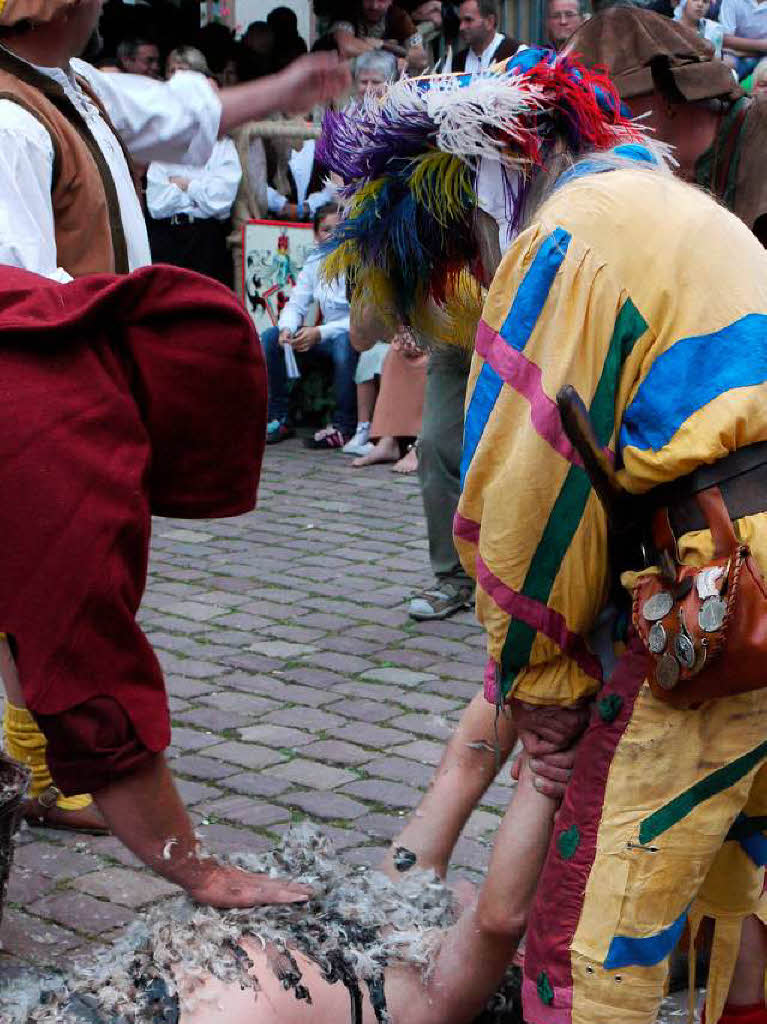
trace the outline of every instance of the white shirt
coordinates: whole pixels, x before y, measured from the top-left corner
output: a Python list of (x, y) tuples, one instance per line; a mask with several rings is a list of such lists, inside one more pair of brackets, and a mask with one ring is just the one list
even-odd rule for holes
[[(221, 113), (220, 101), (203, 75), (179, 71), (170, 82), (158, 82), (142, 76), (101, 73), (81, 60), (72, 59), (69, 74), (57, 68), (36, 68), (60, 84), (68, 97), (81, 112), (110, 169), (117, 193), (131, 270), (151, 263), (150, 249), (141, 206), (120, 145), (93, 102), (83, 92), (74, 78), (74, 72), (86, 79), (100, 99), (131, 154), (142, 164), (157, 158), (200, 165), (205, 163), (217, 138)], [(71, 277), (57, 262), (51, 194), (54, 154), (50, 136), (37, 119), (13, 101), (0, 100), (0, 264), (16, 266), (65, 282)]]
[(496, 33), (493, 39), (486, 49), (479, 56), (470, 48), (466, 58), (465, 73), (469, 74), (487, 70), (490, 66), (497, 50), (505, 38), (502, 33)]
[(767, 37), (767, 0), (723, 0), (719, 16), (719, 21), (723, 28), (726, 35), (733, 35), (748, 38), (760, 38)]
[[(313, 170), (316, 143), (314, 139), (307, 139), (299, 150), (293, 150), (288, 161), (296, 187), (297, 203), (300, 208), (305, 202), (312, 217), (319, 207), (335, 200), (336, 196), (335, 189), (329, 185), (324, 186), (322, 190), (306, 196)], [(268, 209), (273, 212), (281, 213), (287, 202), (287, 198), (273, 188), (268, 187)]]
[(345, 281), (343, 277), (328, 283), (319, 274), (322, 263), (322, 257), (316, 251), (310, 254), (298, 276), (296, 283), (289, 300), (281, 312), (278, 323), (280, 330), (286, 329), (295, 332), (303, 325), (312, 302), (317, 301), (323, 316), (323, 322), (319, 327), (321, 340), (329, 340), (350, 329), (349, 303), (347, 299)]
[[(198, 219), (213, 219), (224, 220), (229, 217), (242, 176), (242, 171), (236, 147), (231, 139), (225, 138), (216, 142), (209, 160), (202, 166), (198, 167), (160, 162), (154, 162), (148, 167), (146, 195), (147, 207), (152, 218), (161, 219), (182, 213)], [(184, 177), (190, 181), (186, 191), (170, 181), (170, 177)]]

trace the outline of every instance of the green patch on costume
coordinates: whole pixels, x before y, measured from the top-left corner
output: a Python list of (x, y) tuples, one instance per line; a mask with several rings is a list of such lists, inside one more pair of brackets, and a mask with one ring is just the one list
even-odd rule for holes
[(554, 999), (554, 992), (546, 972), (542, 971), (538, 976), (537, 981), (537, 990), (540, 1000), (547, 1006), (552, 1004)]
[(557, 848), (561, 857), (565, 860), (569, 860), (575, 855), (580, 843), (580, 832), (576, 825), (572, 825), (569, 829), (561, 831), (557, 839)]
[(676, 824), (693, 811), (696, 806), (708, 799), (722, 792), (742, 779), (762, 760), (767, 756), (767, 741), (760, 744), (751, 751), (700, 780), (656, 811), (642, 822), (639, 834), (640, 843), (645, 844), (653, 840)]
[(611, 723), (618, 717), (623, 705), (623, 698), (618, 694), (611, 694), (601, 698), (597, 702), (597, 708), (600, 718), (606, 723)]

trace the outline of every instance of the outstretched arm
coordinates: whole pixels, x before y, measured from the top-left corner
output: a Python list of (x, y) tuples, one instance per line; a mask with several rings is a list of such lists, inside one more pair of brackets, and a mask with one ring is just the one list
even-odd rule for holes
[(525, 929), (527, 917), (548, 847), (557, 803), (537, 791), (528, 765), (523, 765), (518, 788), (498, 832), (487, 877), (476, 903), (465, 911), (455, 925), (446, 933), (427, 984), (415, 971), (393, 968), (387, 972), (387, 1001), (392, 1018), (398, 1024), (468, 1024), (481, 1010), (500, 982), (516, 951)]

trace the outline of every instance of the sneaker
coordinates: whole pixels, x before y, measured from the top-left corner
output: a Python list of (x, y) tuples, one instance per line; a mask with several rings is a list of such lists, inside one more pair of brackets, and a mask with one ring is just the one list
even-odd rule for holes
[(337, 427), (329, 426), (315, 433), (313, 437), (304, 441), (305, 448), (316, 450), (330, 450), (341, 449), (350, 439), (350, 435), (344, 435)]
[(358, 425), (357, 429), (353, 437), (343, 446), (342, 450), (345, 454), (358, 455), (365, 455), (374, 447), (370, 440), (370, 423), (364, 423)]
[(474, 590), (473, 584), (466, 582), (457, 582), (447, 579), (439, 581), (437, 587), (415, 594), (411, 599), (408, 610), (410, 617), (418, 621), (439, 620), (444, 619), (465, 608), (471, 607), (473, 602)]
[(267, 424), (266, 445), (272, 445), (291, 438), (295, 436), (295, 430), (279, 420), (272, 420)]

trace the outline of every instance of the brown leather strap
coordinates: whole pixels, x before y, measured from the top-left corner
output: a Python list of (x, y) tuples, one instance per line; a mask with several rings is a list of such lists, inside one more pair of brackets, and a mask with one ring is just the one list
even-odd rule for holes
[[(754, 515), (767, 510), (767, 465), (763, 464), (750, 470), (720, 481), (718, 485), (731, 522), (747, 516)], [(669, 504), (670, 518), (676, 537), (688, 532), (707, 528), (707, 523), (695, 495), (690, 496)]]
[(719, 559), (736, 554), (740, 546), (734, 531), (731, 518), (723, 499), (720, 488), (715, 486), (700, 492), (696, 496), (697, 502), (709, 527), (715, 547), (715, 558)]

